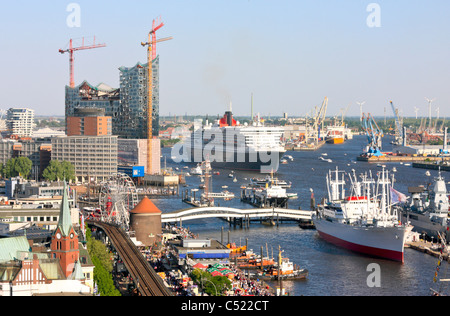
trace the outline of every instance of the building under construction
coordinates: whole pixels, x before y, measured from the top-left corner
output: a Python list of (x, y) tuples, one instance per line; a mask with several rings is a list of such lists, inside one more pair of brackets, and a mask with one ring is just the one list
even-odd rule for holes
[[(134, 67), (120, 67), (120, 88), (114, 88), (102, 83), (96, 86), (91, 85), (87, 81), (83, 81), (80, 85), (73, 88), (66, 86), (65, 95), (65, 112), (66, 118), (74, 116), (77, 108), (100, 108), (105, 110), (105, 116), (112, 116), (112, 134), (121, 138), (134, 139), (143, 139), (147, 138), (146, 130), (147, 124), (147, 99), (148, 79), (147, 70), (148, 64), (137, 63)], [(152, 104), (152, 134), (156, 137), (159, 133), (159, 55), (152, 62), (153, 83)]]

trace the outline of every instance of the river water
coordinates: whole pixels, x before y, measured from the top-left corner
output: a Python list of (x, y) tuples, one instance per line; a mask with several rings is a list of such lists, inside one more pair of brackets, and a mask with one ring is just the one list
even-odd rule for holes
[[(448, 294), (448, 286), (432, 283), (438, 259), (431, 256), (412, 249), (405, 249), (404, 264), (387, 260), (374, 258), (351, 252), (333, 245), (320, 238), (316, 230), (304, 230), (294, 223), (284, 223), (277, 227), (270, 227), (255, 223), (250, 224), (250, 229), (229, 227), (227, 223), (219, 219), (203, 219), (182, 222), (201, 238), (212, 238), (220, 241), (222, 226), (224, 230), (224, 243), (228, 238), (228, 230), (232, 242), (244, 245), (247, 238), (249, 247), (259, 254), (261, 246), (276, 258), (278, 246), (284, 251), (283, 255), (301, 267), (308, 269), (309, 273), (307, 280), (284, 281), (283, 285), (290, 295), (322, 295), (337, 296), (360, 295), (366, 296), (377, 295), (399, 296), (410, 295), (430, 295), (430, 287)], [(310, 187), (314, 190), (316, 202), (326, 195), (326, 182), (325, 177), (328, 171), (337, 168), (350, 172), (353, 168), (358, 174), (371, 169), (373, 173), (382, 169), (375, 164), (355, 161), (367, 142), (366, 136), (355, 136), (353, 139), (338, 145), (325, 144), (322, 148), (312, 152), (287, 152), (295, 159), (287, 164), (281, 164), (276, 176), (280, 179), (291, 181), (293, 186), (287, 191), (299, 194), (297, 199), (289, 201), (289, 208), (309, 210), (310, 200)], [(407, 187), (425, 184), (437, 175), (438, 171), (430, 170), (431, 176), (427, 177), (424, 170), (398, 163), (384, 163), (390, 171), (395, 165), (395, 189), (408, 195)], [(221, 192), (223, 185), (227, 185), (229, 190), (239, 197), (241, 185), (248, 183), (251, 177), (263, 176), (255, 172), (235, 171), (238, 182), (234, 183), (228, 176), (230, 170), (219, 170), (221, 175), (214, 175), (212, 181), (213, 192)], [(153, 200), (163, 213), (190, 207), (180, 200), (176, 198)], [(243, 208), (251, 208), (237, 198), (230, 201), (216, 200), (216, 205)], [(163, 148), (163, 155), (166, 159), (167, 165), (180, 168), (184, 165), (171, 163), (171, 148)], [(199, 176), (185, 177), (190, 188), (197, 188), (200, 183)], [(450, 278), (446, 275), (448, 264), (444, 263), (441, 268), (439, 278)], [(391, 151), (390, 138), (385, 136), (383, 151)], [(379, 271), (379, 286), (370, 286), (376, 271)], [(332, 162), (326, 162), (319, 159), (325, 152)], [(377, 263), (379, 270), (370, 269), (370, 263)], [(446, 181), (450, 181), (450, 174), (442, 172)]]

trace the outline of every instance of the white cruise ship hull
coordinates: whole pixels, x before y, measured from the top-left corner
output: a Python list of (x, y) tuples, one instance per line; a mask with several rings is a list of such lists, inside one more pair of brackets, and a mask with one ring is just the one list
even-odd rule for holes
[(327, 220), (316, 218), (314, 223), (319, 234), (322, 238), (331, 243), (349, 250), (373, 256), (401, 262), (404, 262), (404, 245), (407, 234), (412, 230), (411, 226), (406, 227), (402, 226), (398, 227), (371, 227), (353, 226), (336, 222), (331, 222)]

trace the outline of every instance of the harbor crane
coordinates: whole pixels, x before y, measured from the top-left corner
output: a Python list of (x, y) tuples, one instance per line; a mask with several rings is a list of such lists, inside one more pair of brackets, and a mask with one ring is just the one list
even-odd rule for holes
[(321, 138), (320, 135), (320, 131), (324, 129), (324, 124), (327, 108), (328, 103), (328, 99), (329, 98), (325, 97), (319, 110), (316, 105), (311, 111), (311, 115), (310, 115), (312, 122), (312, 131), (308, 133), (307, 139), (312, 139), (316, 143)]
[(106, 44), (96, 44), (96, 39), (94, 35), (93, 43), (88, 43), (88, 45), (85, 45), (85, 40), (83, 36), (82, 41), (82, 42), (81, 46), (75, 47), (73, 47), (73, 39), (70, 39), (69, 46), (69, 48), (64, 50), (63, 49), (59, 49), (59, 53), (63, 54), (65, 53), (69, 53), (70, 83), (70, 87), (73, 88), (75, 87), (74, 76), (74, 53), (75, 51), (91, 49), (97, 48), (106, 47)]
[(427, 99), (428, 105), (429, 118), (428, 127), (429, 131), (431, 131), (432, 125), (432, 116), (431, 105), (433, 101), (434, 103), (435, 99), (436, 98), (430, 99), (429, 99), (425, 97), (426, 101)]
[(381, 152), (382, 144), (382, 137), (384, 137), (383, 130), (379, 128), (378, 124), (376, 122), (372, 116), (368, 113), (366, 118), (363, 112), (361, 123), (362, 123), (362, 127), (365, 132), (368, 139), (368, 144), (365, 151), (368, 156), (384, 156)]
[(156, 40), (156, 31), (165, 25), (159, 20), (153, 20), (152, 28), (148, 34), (148, 42), (140, 42), (143, 47), (147, 46), (147, 76), (148, 80), (147, 95), (147, 161), (146, 170), (149, 175), (152, 171), (152, 150), (153, 126), (152, 122), (153, 118), (153, 70), (152, 63), (156, 56), (156, 43), (172, 39), (172, 37), (165, 38)]
[(363, 113), (362, 108), (362, 107), (365, 103), (367, 101), (363, 101), (361, 102), (355, 102), (358, 104), (360, 108), (360, 118), (362, 122)]
[(397, 107), (396, 109), (392, 101), (390, 101), (390, 104), (394, 114), (396, 129), (395, 135), (395, 139), (394, 143), (398, 145), (401, 144), (402, 141), (405, 136), (404, 134), (403, 136), (402, 125), (403, 125), (399, 116), (398, 109)]

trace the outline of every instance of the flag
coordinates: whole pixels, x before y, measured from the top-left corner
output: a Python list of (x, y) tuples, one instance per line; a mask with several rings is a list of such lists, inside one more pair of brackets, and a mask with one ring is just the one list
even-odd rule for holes
[(407, 201), (407, 199), (405, 195), (396, 190), (391, 187), (390, 190), (391, 200), (391, 204), (398, 203), (406, 203)]

